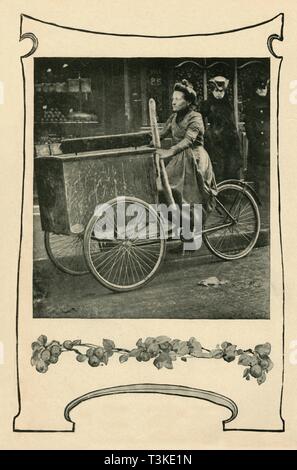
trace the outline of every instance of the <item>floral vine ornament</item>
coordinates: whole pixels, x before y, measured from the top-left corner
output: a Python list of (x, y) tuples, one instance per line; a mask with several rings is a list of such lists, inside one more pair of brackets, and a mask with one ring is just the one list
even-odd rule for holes
[(77, 361), (81, 363), (86, 362), (92, 367), (107, 365), (110, 359), (114, 354), (118, 354), (120, 364), (124, 363), (133, 357), (139, 362), (146, 362), (153, 359), (153, 365), (158, 369), (164, 368), (173, 369), (173, 362), (179, 358), (186, 363), (190, 359), (222, 359), (226, 362), (233, 362), (238, 356), (238, 364), (245, 367), (243, 377), (247, 380), (254, 377), (260, 386), (266, 379), (266, 375), (273, 367), (273, 363), (270, 358), (271, 347), (270, 343), (260, 344), (253, 349), (243, 350), (228, 342), (224, 342), (212, 350), (204, 348), (196, 338), (192, 337), (187, 341), (172, 339), (166, 336), (148, 337), (143, 341), (141, 337), (136, 343), (136, 347), (131, 350), (116, 347), (114, 341), (104, 338), (101, 345), (84, 343), (80, 340), (67, 340), (62, 343), (55, 340), (48, 342), (46, 335), (41, 335), (32, 345), (31, 365), (36, 367), (37, 372), (46, 373), (50, 365), (57, 363), (62, 353), (69, 352), (75, 354)]

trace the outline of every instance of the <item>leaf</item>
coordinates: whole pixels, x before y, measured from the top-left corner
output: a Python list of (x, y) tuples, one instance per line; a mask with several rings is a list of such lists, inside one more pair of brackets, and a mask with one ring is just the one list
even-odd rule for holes
[(103, 339), (103, 345), (104, 349), (108, 351), (109, 350), (113, 350), (111, 349), (115, 348), (115, 344), (114, 341), (107, 339)]
[(267, 372), (271, 370), (272, 369), (274, 365), (271, 359), (269, 358), (266, 359), (268, 360), (269, 364), (266, 370), (267, 370)]
[(132, 349), (129, 353), (129, 356), (132, 357), (137, 357), (140, 353), (139, 349), (137, 348)]
[(45, 346), (47, 342), (47, 336), (43, 335), (39, 336), (37, 341), (42, 345)]
[(193, 356), (198, 357), (202, 357), (203, 354), (202, 349), (201, 343), (195, 338), (193, 337), (192, 336), (188, 342), (189, 349), (189, 353)]
[(177, 356), (175, 352), (174, 351), (170, 351), (169, 353), (169, 357), (170, 357), (172, 361), (177, 359)]
[(106, 366), (108, 363), (108, 356), (107, 352), (105, 352), (102, 359), (102, 361)]
[(187, 357), (181, 357), (181, 360), (185, 362), (187, 362)]
[(267, 372), (271, 370), (273, 367), (273, 363), (269, 357), (270, 356), (262, 356), (264, 357), (260, 358), (259, 363), (262, 369)]
[(162, 361), (159, 360), (159, 357), (157, 357), (153, 362), (153, 364), (156, 368), (160, 370), (163, 366), (164, 365)]
[(36, 366), (36, 370), (41, 373), (43, 373), (47, 372), (48, 368), (48, 366), (44, 361), (40, 359), (41, 360), (37, 361)]
[(148, 346), (147, 350), (150, 354), (155, 355), (159, 353), (159, 345), (157, 343), (153, 343)]
[(39, 350), (35, 349), (32, 355), (31, 360), (31, 365), (34, 366), (35, 366), (40, 359), (40, 355), (41, 351), (44, 351), (44, 348), (39, 347), (41, 348)]
[(76, 356), (76, 360), (79, 362), (83, 362), (88, 359), (88, 356), (84, 354), (79, 354)]
[(175, 350), (178, 355), (183, 356), (189, 354), (189, 347), (186, 341), (180, 341), (176, 346)]
[(160, 347), (158, 348), (165, 352), (168, 352), (172, 350), (172, 346), (170, 342), (168, 341), (164, 342), (161, 343), (157, 345)]
[(159, 369), (160, 369), (163, 367), (167, 368), (168, 369), (173, 369), (172, 359), (171, 358), (169, 354), (170, 353), (163, 352), (161, 353), (160, 353), (158, 357), (154, 360), (153, 364)]
[(87, 349), (86, 354), (88, 357), (92, 357), (93, 356), (95, 352), (95, 348), (92, 347), (92, 348)]
[(247, 366), (251, 366), (256, 365), (258, 361), (257, 360), (255, 357), (246, 353), (244, 353), (239, 357), (238, 362), (239, 365)]
[(171, 342), (171, 343), (173, 350), (177, 350), (176, 349), (178, 346), (180, 342), (181, 344), (181, 340), (177, 339), (173, 339)]
[(189, 355), (190, 354), (193, 357), (199, 358), (206, 357), (213, 357), (209, 354), (211, 353), (205, 353), (201, 352), (200, 354), (200, 352), (190, 351)]
[(121, 364), (125, 362), (129, 359), (129, 354), (124, 354), (119, 357), (119, 361)]
[(224, 354), (223, 356), (223, 360), (229, 363), (235, 360), (235, 355), (233, 354), (234, 355), (230, 354)]
[(260, 385), (266, 381), (266, 375), (264, 371), (263, 372), (261, 376), (257, 378), (257, 383)]
[(198, 358), (200, 357), (211, 357), (208, 352), (207, 355), (208, 356), (203, 355), (206, 354), (203, 352), (201, 344), (196, 340), (192, 342), (192, 345), (189, 351), (189, 353), (190, 355)]
[(139, 347), (144, 347), (144, 342), (143, 344), (142, 338), (139, 338), (136, 343), (136, 346)]
[(104, 348), (99, 346), (100, 347), (97, 347), (94, 351), (94, 355), (98, 357), (100, 359), (102, 359), (103, 355), (105, 351)]
[(194, 337), (190, 337), (188, 341), (188, 345), (191, 346), (193, 345), (193, 343), (197, 342), (197, 339)]
[(48, 362), (51, 356), (51, 352), (47, 349), (44, 349), (40, 355), (40, 357), (45, 363)]
[(144, 343), (147, 348), (152, 344), (156, 342), (155, 338), (151, 337), (148, 337), (146, 338)]
[(156, 339), (157, 344), (165, 343), (166, 342), (170, 342), (171, 340), (172, 339), (166, 336), (158, 336)]
[(161, 353), (159, 356), (159, 360), (163, 365), (165, 368), (169, 369), (173, 369), (172, 359), (171, 358), (169, 354), (170, 353)]
[(245, 377), (249, 376), (250, 370), (249, 368), (246, 368), (243, 373), (243, 377)]
[(255, 349), (256, 352), (262, 357), (270, 354), (271, 350), (271, 344), (269, 343), (264, 343), (266, 344), (261, 344), (256, 346)]
[(59, 356), (55, 355), (53, 356), (51, 356), (49, 360), (49, 363), (54, 364), (58, 362), (59, 358)]
[(235, 354), (236, 352), (236, 348), (237, 346), (232, 344), (230, 345), (228, 345), (225, 349), (225, 353), (231, 354)]
[(173, 365), (172, 362), (166, 361), (164, 364), (165, 368), (169, 369), (173, 369)]
[(74, 346), (81, 345), (81, 341), (79, 338), (78, 340), (74, 340), (72, 343)]
[(213, 349), (215, 350), (211, 350), (211, 354), (213, 358), (217, 359), (221, 359), (224, 355), (224, 351), (221, 349)]
[(236, 356), (236, 345), (230, 345), (226, 347), (223, 352), (224, 352), (223, 357), (224, 361), (229, 362), (227, 363), (234, 361)]
[(232, 346), (232, 343), (226, 342), (226, 341), (221, 344), (222, 349), (226, 349), (227, 347)]

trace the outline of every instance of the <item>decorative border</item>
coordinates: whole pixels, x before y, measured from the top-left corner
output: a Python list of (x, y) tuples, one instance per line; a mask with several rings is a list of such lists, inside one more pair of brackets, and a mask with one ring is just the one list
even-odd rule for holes
[[(25, 145), (26, 117), (26, 97), (25, 88), (26, 84), (23, 60), (33, 54), (36, 50), (38, 46), (38, 40), (34, 34), (30, 33), (22, 34), (23, 17), (31, 20), (51, 26), (59, 27), (63, 29), (100, 35), (124, 37), (168, 39), (173, 38), (196, 37), (202, 37), (226, 34), (255, 28), (269, 23), (273, 21), (277, 18), (281, 18), (281, 30), (280, 34), (273, 34), (268, 37), (267, 42), (267, 46), (269, 51), (275, 58), (280, 59), (277, 83), (277, 170), (278, 192), (278, 204), (280, 239), (281, 267), (283, 295), (282, 296), (282, 317), (283, 321), (282, 340), (282, 380), (279, 412), (283, 427), (278, 430), (264, 429), (260, 432), (285, 432), (285, 422), (282, 416), (283, 393), (284, 383), (284, 349), (285, 319), (284, 315), (285, 305), (284, 272), (283, 249), (281, 222), (281, 204), (280, 181), (279, 156), (279, 103), (280, 73), (283, 60), (283, 56), (276, 55), (273, 50), (272, 44), (275, 39), (283, 42), (284, 13), (280, 13), (270, 19), (250, 26), (212, 33), (200, 33), (180, 35), (161, 36), (155, 35), (124, 34), (120, 33), (99, 32), (60, 25), (55, 23), (46, 21), (24, 14), (20, 14), (20, 33), (19, 40), (30, 38), (34, 41), (30, 52), (20, 57), (23, 81), (24, 118), (23, 123), (23, 169), (21, 199), (19, 248), (17, 271), (16, 314), (16, 358), (17, 380), (18, 411), (13, 420), (13, 432), (27, 432), (16, 428), (16, 419), (21, 415), (20, 373), (19, 366), (19, 301), (20, 279), (20, 266), (22, 250), (24, 214), (24, 184), (26, 173), (25, 162), (26, 164)], [(204, 392), (219, 397), (225, 400), (225, 404), (221, 403), (225, 407), (227, 401), (232, 402), (237, 411), (236, 404), (226, 397), (221, 396), (212, 392), (200, 391), (197, 389), (193, 389), (193, 395), (184, 393), (187, 387), (158, 384), (146, 384), (134, 385), (130, 384), (125, 387), (125, 391), (118, 387), (91, 392), (69, 403), (65, 409), (65, 418), (70, 422), (69, 412), (82, 401), (98, 396), (116, 393), (142, 393), (163, 393), (184, 396), (194, 396), (197, 398), (206, 399), (203, 394)], [(244, 429), (225, 429), (223, 426), (224, 430), (241, 431)], [(245, 431), (260, 431), (257, 429), (245, 429)], [(257, 352), (255, 347), (251, 354), (253, 355)], [(216, 400), (208, 400), (220, 405)], [(46, 350), (49, 345), (46, 340)], [(257, 345), (260, 346), (268, 347), (266, 342), (266, 345)], [(43, 432), (43, 430), (33, 431), (36, 432)], [(40, 336), (37, 342), (40, 343)], [(84, 346), (81, 342), (80, 346)], [(109, 392), (104, 393), (104, 390)]]
[(48, 342), (46, 335), (41, 335), (32, 345), (31, 365), (40, 373), (46, 373), (50, 365), (57, 363), (62, 353), (73, 352), (79, 364), (85, 362), (92, 367), (108, 365), (110, 357), (119, 353), (119, 361), (122, 365), (130, 358), (134, 358), (139, 362), (147, 362), (154, 358), (153, 365), (158, 369), (166, 368), (173, 369), (173, 362), (180, 358), (184, 363), (193, 358), (208, 359), (222, 359), (228, 363), (233, 362), (238, 355), (238, 364), (246, 367), (242, 375), (247, 381), (252, 377), (256, 379), (259, 385), (265, 382), (267, 373), (273, 368), (273, 363), (270, 358), (271, 347), (270, 343), (261, 344), (252, 349), (237, 349), (237, 345), (225, 341), (211, 350), (204, 348), (196, 338), (192, 337), (187, 341), (182, 341), (178, 339), (172, 339), (166, 336), (148, 337), (143, 341), (141, 337), (137, 340), (136, 347), (130, 350), (116, 346), (113, 340), (103, 338), (102, 345), (96, 345), (88, 343), (84, 343), (80, 340), (66, 340), (62, 343), (55, 340)]
[(231, 411), (231, 416), (222, 422), (223, 426), (223, 431), (225, 431), (225, 425), (235, 419), (238, 414), (238, 408), (234, 401), (229, 398), (214, 392), (185, 386), (168, 384), (128, 384), (130, 385), (119, 386), (101, 389), (90, 392), (75, 399), (68, 404), (65, 409), (64, 414), (65, 419), (71, 423), (72, 423), (72, 432), (75, 432), (75, 423), (71, 420), (70, 415), (71, 411), (77, 406), (83, 402), (95, 398), (105, 396), (130, 393), (146, 393), (169, 395), (191, 398), (194, 398), (210, 402), (219, 406), (223, 406)]

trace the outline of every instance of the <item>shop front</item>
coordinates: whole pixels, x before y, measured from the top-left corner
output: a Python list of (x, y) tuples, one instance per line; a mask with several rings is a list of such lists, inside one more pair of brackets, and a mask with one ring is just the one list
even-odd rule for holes
[(244, 103), (251, 93), (250, 87), (252, 79), (259, 70), (268, 69), (270, 62), (266, 59), (223, 59), (151, 58), (147, 59), (135, 58), (120, 59), (116, 58), (37, 58), (35, 64), (35, 144), (58, 142), (64, 138), (92, 136), (138, 131), (148, 126), (148, 99), (153, 97), (157, 104), (158, 120), (160, 124), (165, 122), (171, 111), (171, 92), (175, 81), (185, 78), (191, 82), (198, 96), (198, 106), (209, 97), (209, 79), (217, 75), (223, 75), (228, 78), (229, 84), (227, 92), (229, 100), (233, 107), (236, 125), (239, 131), (244, 132)]

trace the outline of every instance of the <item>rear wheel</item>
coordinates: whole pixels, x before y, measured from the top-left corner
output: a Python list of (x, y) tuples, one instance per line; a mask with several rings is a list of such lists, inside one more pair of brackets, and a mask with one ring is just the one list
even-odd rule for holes
[(232, 260), (241, 258), (247, 255), (252, 250), (256, 243), (259, 235), (260, 227), (260, 217), (258, 207), (254, 198), (246, 188), (235, 184), (227, 183), (219, 186), (216, 198), (216, 206), (205, 222), (203, 232), (204, 241), (208, 248), (217, 256), (225, 260)]
[(90, 270), (98, 281), (104, 286), (114, 291), (121, 292), (133, 290), (143, 286), (153, 279), (161, 265), (165, 255), (165, 239), (163, 227), (159, 214), (147, 202), (131, 197), (119, 197), (110, 201), (94, 213), (87, 226), (84, 238), (84, 247), (85, 257)]
[(58, 235), (49, 232), (45, 232), (45, 239), (44, 237), (46, 251), (50, 259), (59, 270), (68, 274), (75, 275), (81, 275), (89, 273), (89, 271), (84, 257), (83, 246), (83, 234), (62, 235)]

